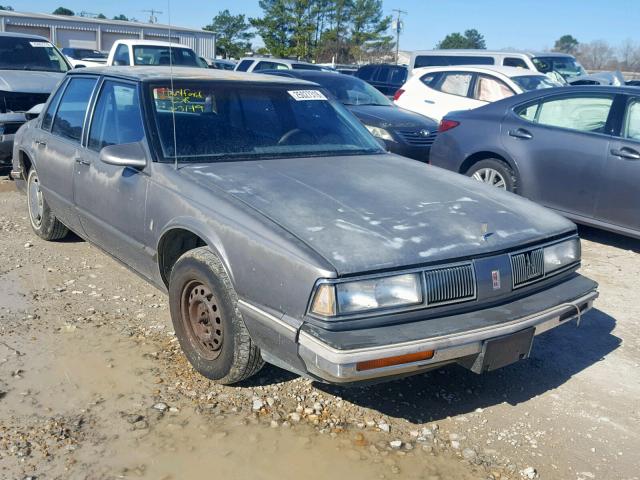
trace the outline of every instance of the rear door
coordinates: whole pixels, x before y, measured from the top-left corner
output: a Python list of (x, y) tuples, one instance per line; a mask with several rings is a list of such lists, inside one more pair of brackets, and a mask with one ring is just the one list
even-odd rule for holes
[(42, 190), (57, 217), (72, 230), (81, 232), (79, 221), (74, 207), (73, 182), (75, 162), (79, 161), (80, 143), (88, 105), (96, 83), (96, 77), (83, 77), (73, 76), (56, 94), (50, 103), (41, 123), (41, 129), (36, 138), (37, 161), (36, 166)]
[(640, 232), (640, 195), (638, 191), (640, 184), (640, 96), (619, 96), (617, 102), (620, 107), (618, 110), (620, 119), (619, 126), (615, 128), (615, 135), (611, 140), (604, 171), (601, 180), (601, 188), (597, 201), (595, 219)]
[(556, 95), (518, 106), (506, 115), (501, 130), (501, 138), (505, 149), (518, 165), (521, 186), (520, 193), (542, 204), (567, 213), (591, 218), (594, 214), (596, 200), (605, 170), (612, 121), (611, 112), (614, 96), (606, 93), (578, 93)]

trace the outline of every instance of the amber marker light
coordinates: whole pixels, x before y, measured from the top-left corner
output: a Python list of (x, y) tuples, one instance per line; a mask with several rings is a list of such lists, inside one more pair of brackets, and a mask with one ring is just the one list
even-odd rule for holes
[(356, 371), (362, 371), (375, 369), (404, 364), (432, 359), (436, 351), (432, 350), (425, 351), (408, 354), (365, 361), (356, 363)]

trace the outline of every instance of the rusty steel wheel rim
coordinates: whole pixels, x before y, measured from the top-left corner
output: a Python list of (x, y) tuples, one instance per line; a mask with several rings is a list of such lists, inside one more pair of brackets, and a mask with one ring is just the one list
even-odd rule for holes
[(207, 285), (199, 281), (190, 281), (183, 290), (181, 305), (183, 324), (191, 342), (201, 356), (208, 360), (214, 360), (220, 355), (223, 342), (224, 331), (220, 311), (215, 297)]

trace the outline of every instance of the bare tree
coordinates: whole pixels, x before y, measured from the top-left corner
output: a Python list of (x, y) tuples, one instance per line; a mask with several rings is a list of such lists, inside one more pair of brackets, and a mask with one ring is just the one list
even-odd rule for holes
[(589, 43), (581, 44), (577, 56), (580, 61), (587, 70), (602, 70), (613, 65), (615, 66), (616, 61), (614, 49), (604, 40), (596, 40)]
[(630, 39), (626, 39), (620, 46), (619, 51), (620, 69), (624, 71), (635, 72), (640, 71), (640, 45)]

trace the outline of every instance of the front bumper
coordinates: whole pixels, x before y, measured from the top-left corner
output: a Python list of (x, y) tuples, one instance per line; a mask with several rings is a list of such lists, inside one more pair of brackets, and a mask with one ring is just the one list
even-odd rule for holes
[[(451, 363), (459, 363), (469, 368), (482, 352), (484, 341), (511, 334), (533, 327), (537, 335), (581, 316), (592, 307), (594, 300), (598, 297), (597, 284), (577, 274), (574, 278), (550, 288), (507, 304), (441, 319), (451, 326), (450, 333), (428, 334), (435, 319), (426, 320), (405, 326), (396, 326), (345, 332), (329, 332), (303, 326), (298, 335), (298, 353), (310, 375), (331, 383), (350, 383), (415, 374)], [(361, 362), (427, 351), (435, 351), (432, 359), (370, 370), (358, 371), (357, 364)]]
[(428, 163), (430, 155), (431, 145), (420, 146), (412, 145), (405, 143), (385, 141), (388, 151), (395, 154), (416, 160), (426, 163)]

